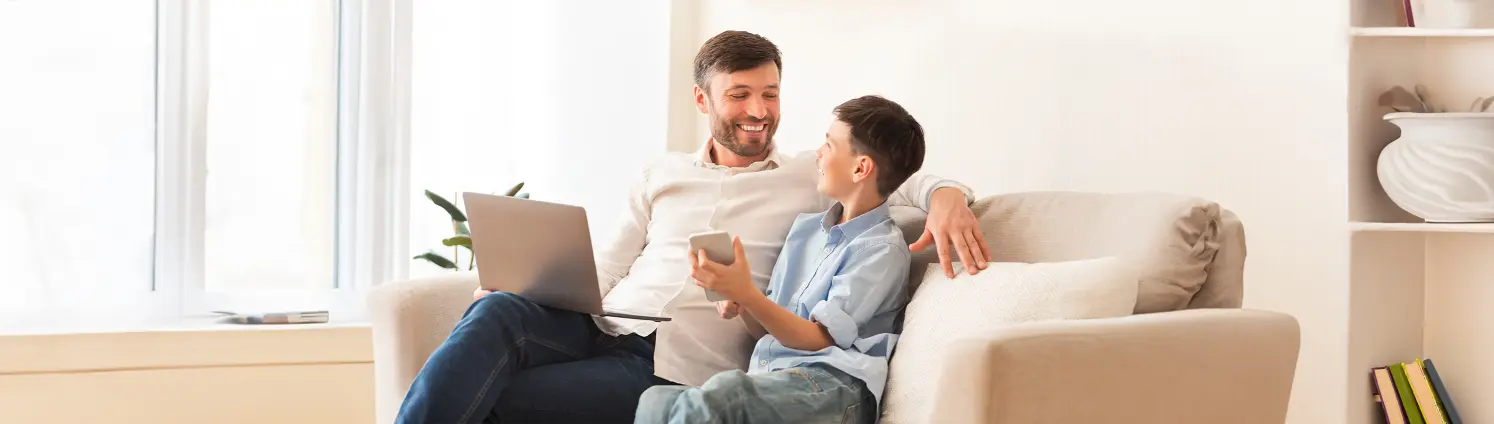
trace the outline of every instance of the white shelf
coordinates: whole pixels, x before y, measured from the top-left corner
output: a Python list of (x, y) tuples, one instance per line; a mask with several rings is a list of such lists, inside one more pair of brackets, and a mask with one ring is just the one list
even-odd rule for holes
[(1387, 27), (1355, 27), (1351, 29), (1351, 34), (1357, 37), (1485, 37), (1494, 38), (1494, 28), (1445, 29), (1433, 28)]
[(1426, 232), (1449, 233), (1494, 233), (1494, 223), (1391, 223), (1369, 222), (1352, 222), (1350, 226), (1351, 230), (1357, 232)]

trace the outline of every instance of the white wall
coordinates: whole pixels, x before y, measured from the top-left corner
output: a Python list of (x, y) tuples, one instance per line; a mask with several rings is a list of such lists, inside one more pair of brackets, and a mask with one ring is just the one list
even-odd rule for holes
[[(1289, 422), (1326, 423), (1345, 421), (1345, 386), (1350, 376), (1345, 365), (1347, 301), (1345, 243), (1345, 117), (1348, 7), (1343, 2), (1161, 0), (1142, 2), (1093, 0), (1046, 2), (999, 0), (977, 2), (929, 1), (915, 5), (887, 0), (851, 1), (730, 0), (701, 4), (696, 43), (673, 48), (682, 51), (725, 29), (751, 30), (772, 39), (784, 52), (783, 118), (777, 141), (782, 148), (809, 149), (820, 141), (832, 106), (857, 95), (879, 93), (905, 105), (924, 123), (931, 143), (925, 170), (968, 183), (982, 194), (1041, 189), (1101, 190), (1157, 190), (1193, 194), (1216, 200), (1240, 215), (1246, 227), (1250, 255), (1247, 266), (1246, 307), (1283, 311), (1298, 317), (1303, 328), (1303, 346)], [(706, 137), (700, 116), (675, 124)], [(674, 97), (687, 96), (688, 86), (673, 85)], [(696, 147), (670, 144), (674, 150)]]

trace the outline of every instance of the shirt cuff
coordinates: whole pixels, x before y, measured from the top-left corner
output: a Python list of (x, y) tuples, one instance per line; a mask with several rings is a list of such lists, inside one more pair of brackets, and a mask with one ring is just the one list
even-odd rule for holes
[(952, 180), (944, 179), (934, 184), (927, 192), (924, 204), (926, 210), (932, 210), (932, 197), (939, 189), (949, 187), (955, 188), (961, 191), (965, 198), (966, 205), (971, 205), (974, 201), (973, 191), (966, 186)]
[(860, 333), (854, 320), (847, 313), (840, 309), (832, 306), (832, 302), (820, 302), (813, 310), (809, 316), (825, 327), (835, 344), (843, 349), (850, 349)]

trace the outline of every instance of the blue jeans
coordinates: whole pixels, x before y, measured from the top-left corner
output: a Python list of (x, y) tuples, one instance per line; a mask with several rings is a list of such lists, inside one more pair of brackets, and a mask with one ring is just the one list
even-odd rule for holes
[(811, 365), (758, 374), (748, 374), (741, 371), (728, 371), (715, 374), (702, 387), (662, 386), (648, 389), (641, 397), (635, 424), (672, 423), (875, 423), (879, 410), (876, 398), (862, 382), (834, 368)]
[(487, 295), (473, 303), (445, 342), (435, 350), (413, 383), (399, 411), (396, 423), (448, 423), (632, 422), (640, 394), (655, 384), (672, 384), (653, 375), (653, 342), (637, 335), (614, 337), (599, 331), (589, 315), (542, 306), (514, 294), (500, 292)]

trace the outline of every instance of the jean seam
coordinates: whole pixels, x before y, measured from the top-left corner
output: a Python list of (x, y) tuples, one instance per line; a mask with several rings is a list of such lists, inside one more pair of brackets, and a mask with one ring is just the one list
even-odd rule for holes
[(458, 421), (461, 422), (466, 422), (470, 419), (476, 408), (480, 403), (501, 369), (507, 362), (512, 355), (513, 351), (518, 350), (528, 340), (525, 338), (520, 338), (515, 344), (513, 349), (503, 357), (495, 367), (490, 372), (482, 387), (474, 398), (467, 409)]

